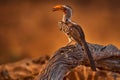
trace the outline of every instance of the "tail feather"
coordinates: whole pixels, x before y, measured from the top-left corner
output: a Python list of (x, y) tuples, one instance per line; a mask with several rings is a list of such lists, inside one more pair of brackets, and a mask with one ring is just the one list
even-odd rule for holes
[(92, 56), (88, 46), (86, 42), (87, 41), (82, 40), (81, 45), (82, 43), (83, 50), (84, 48), (85, 54), (86, 52), (91, 66), (91, 69), (94, 71), (96, 71), (96, 68), (95, 63)]

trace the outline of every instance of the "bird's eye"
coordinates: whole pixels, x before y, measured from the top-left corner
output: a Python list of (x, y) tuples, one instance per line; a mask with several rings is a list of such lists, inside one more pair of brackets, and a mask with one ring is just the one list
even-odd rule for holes
[(64, 8), (65, 11), (68, 9)]
[(68, 21), (68, 19), (65, 20)]
[(62, 10), (66, 13), (67, 13), (67, 9)]

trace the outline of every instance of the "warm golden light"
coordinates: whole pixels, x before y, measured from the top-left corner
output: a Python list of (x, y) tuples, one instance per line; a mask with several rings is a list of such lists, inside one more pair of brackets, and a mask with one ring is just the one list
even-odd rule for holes
[[(53, 54), (57, 49), (66, 45), (68, 41), (66, 36), (61, 32), (59, 30), (57, 22), (60, 21), (62, 17), (62, 13), (58, 13), (54, 14), (51, 10), (54, 5), (56, 9), (57, 8), (61, 8), (61, 5), (59, 5), (55, 6), (56, 4), (63, 4), (71, 6), (73, 10), (73, 15), (72, 20), (74, 21), (82, 27), (84, 31), (86, 36), (86, 40), (91, 43), (102, 44), (102, 45), (113, 44), (120, 48), (120, 21), (120, 10), (120, 6), (118, 0), (111, 1), (107, 0), (89, 0), (91, 1), (85, 0), (73, 0), (69, 1), (63, 0), (51, 1), (51, 2), (44, 0), (46, 1), (27, 0), (29, 1), (20, 0), (16, 1), (12, 0), (7, 2), (3, 0), (3, 1), (0, 2), (0, 56), (1, 62), (5, 59), (9, 59), (8, 61), (10, 60), (25, 56), (26, 57), (33, 57), (42, 56), (46, 54), (50, 54), (49, 55)], [(3, 58), (6, 57), (8, 58)]]

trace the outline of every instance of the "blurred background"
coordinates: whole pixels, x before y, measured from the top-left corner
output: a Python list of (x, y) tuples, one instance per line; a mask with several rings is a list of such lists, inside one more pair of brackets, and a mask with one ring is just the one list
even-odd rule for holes
[(52, 12), (52, 7), (58, 4), (65, 4), (71, 6), (73, 9), (73, 15), (72, 20), (82, 26), (83, 29), (85, 33), (87, 41), (91, 43), (100, 44), (102, 45), (113, 44), (119, 48), (120, 48), (120, 1), (118, 0), (0, 0), (0, 64), (4, 63), (18, 60), (27, 57), (34, 58), (40, 56), (53, 54), (58, 48), (65, 46), (68, 41), (66, 36), (61, 32), (60, 32), (58, 27), (57, 25), (58, 21), (60, 21), (62, 17), (62, 13), (58, 12)]

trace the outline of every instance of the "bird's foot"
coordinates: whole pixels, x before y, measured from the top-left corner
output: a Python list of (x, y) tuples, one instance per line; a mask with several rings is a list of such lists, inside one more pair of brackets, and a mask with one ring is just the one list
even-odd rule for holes
[(69, 43), (68, 42), (66, 46), (69, 46), (71, 44)]
[(68, 42), (66, 46), (68, 46), (73, 42), (71, 41), (69, 42)]

